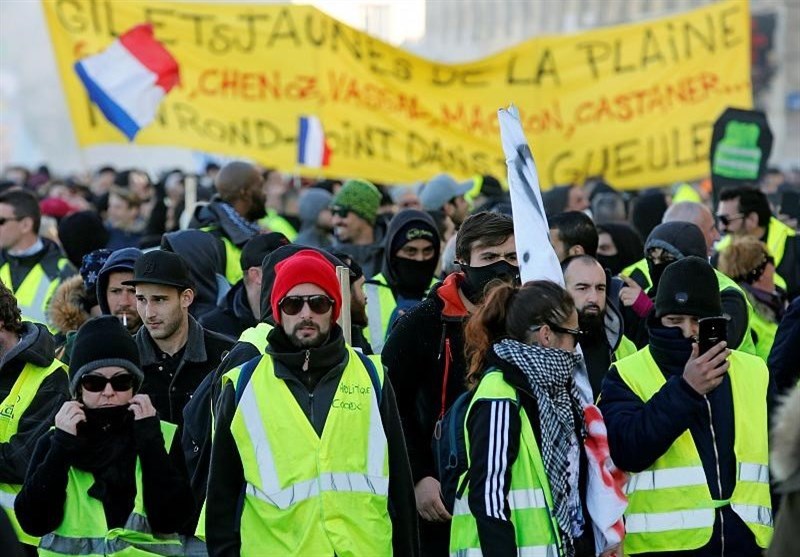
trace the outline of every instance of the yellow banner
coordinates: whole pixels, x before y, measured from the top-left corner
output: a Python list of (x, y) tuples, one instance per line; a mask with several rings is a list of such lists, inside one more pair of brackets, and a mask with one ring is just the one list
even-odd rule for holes
[[(428, 61), (366, 35), (309, 6), (170, 3), (158, 1), (44, 0), (43, 5), (75, 129), (81, 146), (128, 141), (91, 102), (73, 66), (77, 61), (108, 48), (115, 38), (138, 24), (151, 23), (156, 37), (179, 63), (180, 83), (161, 101), (156, 118), (135, 137), (136, 144), (180, 146), (211, 153), (248, 158), (268, 166), (312, 176), (363, 177), (382, 183), (421, 181), (443, 171), (462, 178), (476, 173), (506, 176), (495, 110), (510, 103), (518, 105), (544, 187), (602, 174), (614, 186), (633, 189), (709, 175), (708, 153), (713, 122), (727, 106), (751, 108), (749, 7), (746, 0), (729, 0), (673, 17), (571, 35), (536, 38), (474, 63), (446, 65)], [(330, 165), (322, 169), (297, 167), (298, 120), (302, 114), (319, 117), (331, 150)]]

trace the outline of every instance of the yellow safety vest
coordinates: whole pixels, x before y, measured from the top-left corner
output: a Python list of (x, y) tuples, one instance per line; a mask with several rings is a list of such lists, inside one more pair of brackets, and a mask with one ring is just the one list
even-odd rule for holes
[[(234, 244), (228, 237), (221, 233), (215, 235), (223, 242), (226, 258), (226, 263), (225, 274), (226, 278), (231, 285), (235, 284), (243, 278), (243, 273), (240, 260), (241, 254), (241, 249)], [(206, 232), (213, 232), (219, 230), (217, 226), (206, 226), (199, 229)]]
[[(367, 300), (367, 308), (368, 326), (364, 331), (364, 336), (371, 346), (373, 353), (380, 354), (387, 338), (391, 318), (397, 305), (394, 295), (383, 274), (379, 273), (362, 286)], [(438, 282), (434, 277), (430, 286), (434, 286)]]
[[(0, 269), (0, 281), (13, 292), (24, 320), (40, 323), (47, 324), (47, 307), (52, 296), (60, 282), (58, 278), (50, 279), (40, 263), (34, 265), (15, 291), (13, 288), (9, 264), (5, 263)], [(59, 261), (59, 269), (68, 263), (66, 259)]]
[[(519, 411), (521, 420), (520, 451), (511, 469), (511, 481), (508, 498), (511, 513), (510, 520), (514, 526), (517, 546), (517, 555), (528, 556), (555, 557), (559, 555), (560, 537), (558, 527), (551, 511), (554, 507), (551, 491), (540, 451), (527, 414), (519, 403), (516, 390), (504, 380), (501, 372), (491, 371), (483, 376), (468, 407), (464, 425), (467, 455), (471, 454), (469, 436), (466, 425), (474, 404), (481, 400), (510, 400)], [(469, 490), (468, 485), (462, 496), (456, 499), (450, 533), (450, 557), (470, 557), (482, 555), (477, 525), (468, 505)], [(459, 485), (466, 481), (466, 472), (459, 480)]]
[[(133, 510), (122, 528), (108, 528), (102, 502), (86, 494), (95, 482), (93, 474), (71, 467), (69, 472), (63, 521), (55, 531), (42, 537), (39, 546), (39, 555), (45, 557), (78, 556), (98, 557), (103, 556), (146, 556), (150, 555), (169, 556), (183, 556), (184, 546), (179, 534), (161, 534), (152, 532), (144, 507), (141, 463), (137, 456), (135, 467), (136, 481), (136, 493)], [(165, 447), (168, 452), (177, 427), (173, 424), (161, 421), (160, 425)]]
[(283, 217), (275, 210), (271, 208), (267, 210), (267, 215), (258, 221), (259, 225), (273, 232), (282, 233), (290, 242), (294, 242), (298, 234), (297, 230), (293, 227), (289, 221)]
[[(632, 474), (626, 487), (629, 502), (625, 517), (626, 532), (625, 551), (630, 554), (653, 552), (686, 551), (703, 547), (711, 539), (717, 508), (729, 505), (753, 533), (758, 546), (766, 549), (772, 536), (772, 514), (769, 488), (767, 411), (766, 400), (769, 373), (763, 361), (757, 357), (737, 351), (732, 351), (728, 373), (730, 377), (735, 431), (734, 451), (737, 465), (736, 484), (730, 499), (722, 501), (712, 499), (700, 456), (689, 430), (684, 431), (664, 454), (646, 470)], [(667, 381), (651, 356), (648, 346), (637, 353), (614, 364), (623, 380), (645, 403), (660, 390)]]
[[(767, 250), (774, 258), (776, 270), (782, 261), (785, 251), (786, 241), (791, 237), (796, 236), (796, 231), (775, 217), (770, 217), (766, 241)], [(716, 251), (721, 253), (731, 242), (732, 235), (728, 234), (719, 241), (716, 246)], [(785, 290), (787, 287), (785, 279), (775, 272), (774, 281), (775, 285), (780, 287)]]
[[(392, 554), (392, 526), (388, 511), (388, 445), (370, 375), (353, 349), (348, 347), (348, 362), (343, 372), (321, 437), (318, 436), (284, 381), (276, 377), (271, 356), (263, 356), (242, 392), (231, 425), (231, 431), (241, 459), (246, 485), (241, 521), (241, 555), (298, 555), (379, 556)], [(238, 382), (239, 367), (224, 376), (224, 381)], [(383, 370), (378, 357), (373, 357), (382, 384)]]
[(633, 354), (638, 351), (638, 349), (633, 341), (623, 335), (617, 348), (614, 353), (615, 360), (620, 360), (628, 356)]
[[(20, 418), (25, 412), (36, 395), (45, 379), (59, 370), (63, 370), (66, 375), (67, 367), (55, 358), (48, 367), (41, 367), (28, 363), (23, 369), (6, 398), (0, 404), (0, 443), (7, 443), (17, 432)], [(16, 518), (14, 510), (14, 501), (22, 486), (17, 484), (0, 483), (0, 505), (8, 515), (20, 541), (30, 545), (38, 544), (38, 538), (26, 534), (21, 528)]]
[(264, 354), (268, 343), (267, 336), (273, 328), (271, 325), (262, 322), (253, 327), (248, 328), (242, 332), (238, 340), (240, 342), (246, 342), (252, 344), (260, 353)]
[(639, 271), (643, 275), (645, 283), (642, 287), (645, 290), (649, 289), (652, 285), (652, 280), (650, 279), (649, 268), (646, 259), (644, 258), (624, 268), (620, 274), (633, 278), (634, 272)]
[(766, 362), (768, 359), (775, 337), (778, 327), (777, 323), (768, 320), (761, 316), (758, 312), (754, 312), (751, 323), (752, 328), (756, 336), (756, 344), (755, 342), (756, 355)]

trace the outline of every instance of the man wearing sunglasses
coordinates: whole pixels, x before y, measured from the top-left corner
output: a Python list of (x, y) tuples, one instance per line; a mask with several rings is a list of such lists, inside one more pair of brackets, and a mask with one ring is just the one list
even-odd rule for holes
[(332, 249), (349, 254), (361, 267), (366, 278), (370, 278), (380, 271), (384, 248), (383, 243), (384, 229), (376, 225), (381, 196), (379, 190), (371, 183), (365, 180), (351, 179), (346, 182), (330, 202), (335, 237)]
[(53, 294), (60, 283), (77, 273), (55, 242), (39, 236), (41, 217), (40, 207), (36, 198), (32, 193), (19, 189), (5, 191), (0, 197), (0, 281), (10, 289), (16, 298), (24, 320), (47, 324), (47, 308)]
[(0, 283), (0, 479), (0, 505), (8, 514), (22, 542), (35, 546), (38, 540), (23, 533), (16, 522), (14, 512), (14, 497), (21, 487), (31, 458), (38, 441), (52, 426), (53, 418), (60, 407), (69, 397), (69, 381), (66, 367), (55, 358), (55, 341), (44, 325), (22, 321), (17, 302), (9, 289)]
[(794, 230), (773, 216), (766, 195), (753, 188), (742, 187), (725, 189), (721, 194), (717, 214), (720, 230), (725, 236), (716, 248), (719, 253), (730, 243), (730, 235), (747, 235), (752, 236), (764, 242), (775, 261), (776, 273), (775, 284), (786, 290), (790, 300), (800, 294), (800, 238)]
[(210, 555), (256, 554), (277, 555), (418, 555), (418, 541), (410, 471), (393, 392), (378, 358), (361, 356), (345, 343), (337, 322), (342, 302), (334, 267), (325, 257), (313, 250), (302, 250), (278, 264), (270, 299), (275, 327), (270, 331), (265, 355), (225, 374), (215, 417), (215, 430), (208, 487), (205, 532)]

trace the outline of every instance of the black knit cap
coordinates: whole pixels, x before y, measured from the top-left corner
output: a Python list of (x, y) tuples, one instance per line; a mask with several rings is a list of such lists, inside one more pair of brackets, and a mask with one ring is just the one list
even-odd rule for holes
[(689, 315), (701, 318), (708, 317), (718, 317), (722, 315), (722, 310), (718, 279), (713, 268), (705, 259), (694, 256), (689, 256), (668, 265), (661, 276), (655, 300), (656, 317), (660, 318), (668, 314)]
[(264, 259), (271, 253), (281, 246), (288, 245), (290, 242), (286, 236), (279, 232), (272, 232), (265, 234), (261, 234), (254, 236), (243, 246), (240, 257), (240, 264), (243, 271), (253, 267), (260, 267)]
[(102, 367), (119, 366), (131, 373), (136, 379), (135, 392), (142, 383), (144, 376), (140, 366), (140, 361), (138, 349), (133, 338), (117, 317), (107, 315), (91, 318), (79, 328), (75, 338), (72, 355), (70, 361), (70, 390), (73, 396), (77, 394), (79, 381), (83, 375)]
[(193, 288), (193, 284), (186, 264), (181, 256), (176, 253), (158, 249), (148, 252), (139, 257), (134, 266), (134, 277), (130, 280), (122, 282), (123, 285), (135, 286), (137, 284), (157, 284), (176, 287), (182, 290)]

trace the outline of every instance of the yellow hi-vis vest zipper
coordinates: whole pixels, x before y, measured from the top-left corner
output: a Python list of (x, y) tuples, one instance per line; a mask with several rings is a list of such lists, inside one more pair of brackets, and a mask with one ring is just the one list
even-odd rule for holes
[[(102, 502), (86, 494), (94, 483), (94, 477), (91, 473), (71, 467), (67, 487), (67, 494), (62, 522), (55, 531), (42, 537), (39, 546), (39, 555), (46, 557), (77, 556), (95, 557), (108, 556), (182, 556), (185, 548), (178, 534), (159, 534), (152, 531), (144, 507), (141, 463), (137, 456), (135, 467), (136, 481), (136, 494), (133, 510), (124, 527), (108, 529)], [(165, 446), (169, 450), (177, 426), (161, 421), (161, 430)]]
[[(348, 361), (337, 388), (321, 437), (318, 436), (284, 381), (276, 377), (271, 356), (263, 356), (243, 390), (231, 424), (231, 431), (241, 458), (246, 485), (241, 521), (241, 555), (245, 557), (257, 555), (336, 555), (340, 557), (392, 555), (392, 526), (388, 511), (388, 445), (370, 375), (352, 348), (348, 347)], [(237, 383), (238, 368), (225, 375), (225, 380)], [(383, 369), (378, 360), (376, 367), (383, 384)]]
[[(769, 488), (767, 415), (766, 400), (769, 376), (766, 366), (761, 358), (732, 350), (729, 371), (734, 411), (736, 474), (736, 485), (729, 500), (719, 501), (712, 499), (700, 456), (689, 430), (684, 431), (666, 452), (646, 470), (632, 474), (626, 487), (629, 503), (625, 516), (625, 554), (692, 550), (704, 546), (711, 538), (717, 508), (729, 505), (753, 533), (758, 546), (766, 549), (772, 536), (772, 514)], [(637, 353), (614, 364), (623, 380), (645, 403), (667, 382), (651, 355), (648, 346)]]
[(34, 265), (15, 291), (13, 290), (9, 264), (5, 263), (0, 270), (0, 279), (6, 287), (13, 291), (23, 319), (29, 321), (47, 324), (47, 305), (59, 283), (58, 279), (51, 280), (45, 272), (41, 264)]
[[(464, 426), (467, 452), (469, 456), (469, 436), (465, 426), (474, 404), (481, 400), (509, 400), (513, 403), (512, 408), (518, 408), (521, 420), (520, 450), (511, 470), (511, 483), (508, 498), (511, 515), (510, 519), (515, 529), (517, 552), (520, 556), (559, 557), (560, 538), (557, 525), (551, 511), (554, 507), (552, 496), (542, 457), (527, 414), (518, 402), (516, 390), (503, 379), (501, 371), (485, 373), (476, 390), (467, 410)], [(482, 553), (476, 522), (468, 505), (469, 490), (468, 486), (461, 497), (456, 499), (450, 533), (450, 557), (479, 557)], [(465, 481), (466, 474), (459, 479), (460, 484)]]
[[(67, 372), (66, 366), (55, 358), (48, 367), (42, 367), (26, 364), (6, 398), (0, 404), (0, 443), (7, 443), (17, 432), (20, 419), (38, 392), (41, 385), (47, 377), (60, 370)], [(37, 545), (39, 539), (25, 533), (18, 524), (14, 510), (14, 500), (21, 489), (21, 485), (15, 484), (0, 483), (0, 505), (7, 513), (20, 541), (30, 545)]]

